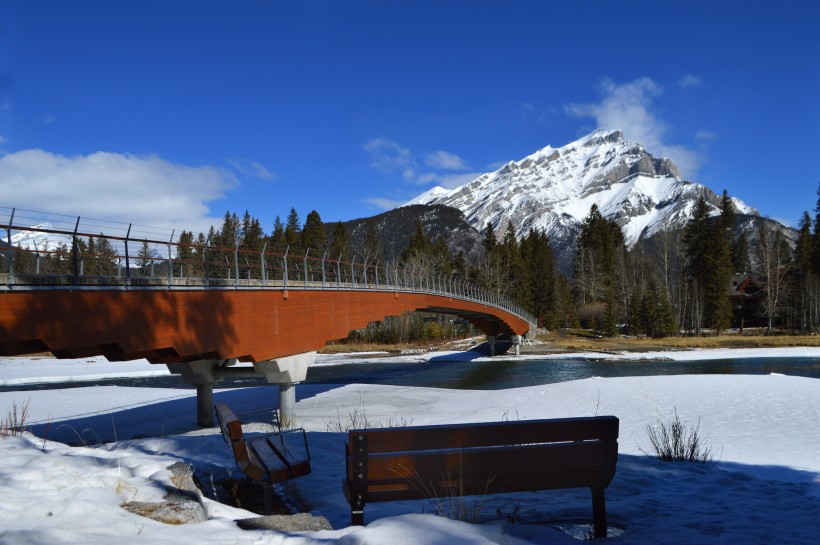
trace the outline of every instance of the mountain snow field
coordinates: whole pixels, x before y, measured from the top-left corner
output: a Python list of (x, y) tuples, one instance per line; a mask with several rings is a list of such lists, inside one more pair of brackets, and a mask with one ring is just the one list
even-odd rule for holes
[[(746, 376), (712, 375), (600, 378), (496, 391), (474, 391), (358, 384), (297, 386), (297, 417), (308, 433), (313, 471), (310, 475), (277, 486), (277, 491), (294, 505), (327, 518), (335, 529), (313, 532), (242, 531), (233, 521), (257, 515), (204, 498), (205, 521), (176, 526), (165, 524), (128, 512), (120, 506), (128, 502), (161, 502), (173, 484), (168, 466), (176, 462), (193, 465), (199, 475), (239, 472), (218, 430), (195, 427), (195, 390), (101, 386), (20, 391), (9, 388), (9, 381), (28, 377), (30, 386), (40, 377), (45, 384), (75, 368), (77, 374), (94, 377), (157, 371), (148, 362), (109, 363), (100, 358), (61, 361), (21, 358), (0, 358), (0, 417), (14, 405), (29, 404), (32, 433), (0, 439), (0, 544), (246, 543), (296, 545), (410, 544), (445, 545), (578, 543), (589, 531), (592, 504), (587, 490), (558, 490), (464, 498), (480, 507), (481, 516), (475, 525), (434, 516), (435, 501), (396, 502), (367, 505), (364, 527), (349, 527), (349, 509), (341, 492), (344, 434), (327, 431), (354, 411), (364, 412), (371, 423), (403, 422), (415, 425), (614, 414), (620, 418), (619, 459), (616, 476), (606, 491), (610, 543), (732, 543), (815, 543), (820, 523), (820, 380), (780, 375)], [(646, 427), (676, 414), (690, 425), (697, 425), (714, 452), (715, 464), (664, 463), (646, 456)], [(264, 429), (265, 412), (277, 402), (275, 386), (215, 391), (215, 401), (225, 401), (248, 421), (247, 432)], [(672, 357), (711, 359), (719, 357), (818, 357), (817, 349), (668, 352)], [(96, 446), (67, 446), (95, 436), (111, 442)], [(349, 360), (343, 356), (324, 356), (322, 365)]]

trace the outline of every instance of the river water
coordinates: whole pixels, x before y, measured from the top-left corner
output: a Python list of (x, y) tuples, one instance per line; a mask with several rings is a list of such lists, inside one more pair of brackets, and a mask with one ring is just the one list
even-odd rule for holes
[[(499, 359), (475, 361), (450, 361), (401, 362), (375, 358), (370, 362), (317, 366), (310, 368), (305, 384), (341, 384), (356, 383), (480, 390), (493, 390), (553, 383), (596, 377), (613, 377), (700, 374), (745, 374), (762, 375), (774, 373), (820, 379), (820, 358), (747, 358), (685, 361), (631, 360), (591, 360), (578, 358), (556, 359)], [(0, 391), (51, 389), (111, 385), (158, 388), (194, 388), (185, 384), (178, 375), (156, 377), (122, 378), (75, 382), (46, 383), (37, 385), (0, 387)], [(226, 380), (219, 383), (216, 388), (231, 388), (266, 385), (264, 378)]]

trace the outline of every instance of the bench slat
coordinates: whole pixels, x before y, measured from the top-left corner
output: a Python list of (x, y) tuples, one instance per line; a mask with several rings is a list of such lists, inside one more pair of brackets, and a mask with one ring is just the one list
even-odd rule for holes
[(613, 416), (539, 420), (408, 427), (404, 428), (386, 428), (362, 430), (352, 430), (348, 432), (351, 439), (356, 433), (368, 436), (368, 452), (390, 452), (435, 449), (542, 443), (557, 441), (576, 441), (588, 439), (605, 439), (618, 440), (618, 419)]

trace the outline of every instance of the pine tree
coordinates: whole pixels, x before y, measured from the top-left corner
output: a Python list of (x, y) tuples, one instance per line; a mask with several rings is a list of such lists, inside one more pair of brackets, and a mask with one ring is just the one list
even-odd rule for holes
[(138, 252), (135, 260), (135, 264), (140, 275), (146, 276), (150, 274), (151, 266), (153, 263), (153, 256), (148, 241), (143, 241)]
[(815, 291), (816, 281), (816, 272), (813, 266), (813, 244), (811, 232), (811, 219), (808, 212), (804, 212), (798, 227), (798, 237), (795, 244), (794, 261), (795, 290), (796, 306), (794, 310), (797, 322), (802, 332), (807, 333), (816, 329), (817, 323), (815, 319), (815, 309), (817, 302), (813, 296)]
[(683, 243), (685, 247), (686, 265), (685, 273), (688, 278), (690, 287), (690, 307), (691, 325), (696, 335), (700, 335), (704, 313), (704, 288), (708, 274), (709, 260), (709, 239), (711, 235), (711, 228), (709, 222), (708, 206), (702, 195), (696, 205), (691, 218), (684, 229)]
[(327, 235), (324, 224), (318, 212), (313, 210), (307, 216), (301, 235), (301, 246), (306, 249), (310, 249), (311, 255), (321, 257), (327, 248)]
[(289, 256), (298, 255), (302, 255), (303, 253), (301, 246), (301, 227), (300, 220), (295, 208), (292, 208), (285, 223), (284, 238), (286, 246), (290, 248)]
[(497, 241), (492, 223), (488, 222), (485, 229), (483, 240), (483, 245), (484, 249), (487, 254), (491, 253), (495, 248), (497, 244)]
[(178, 268), (180, 277), (190, 277), (194, 276), (194, 271), (199, 271), (201, 263), (194, 261), (194, 237), (192, 232), (183, 230), (181, 233), (176, 247)]
[(277, 215), (275, 219), (272, 233), (270, 239), (270, 251), (276, 254), (283, 254), (286, 246), (285, 239), (285, 230), (283, 225), (279, 216)]
[(751, 271), (751, 266), (749, 256), (749, 251), (748, 238), (744, 232), (737, 237), (732, 245), (732, 267), (734, 273), (745, 273)]
[(331, 233), (332, 239), (328, 257), (332, 260), (337, 260), (348, 261), (350, 257), (349, 238), (349, 232), (343, 223), (339, 220), (334, 226)]

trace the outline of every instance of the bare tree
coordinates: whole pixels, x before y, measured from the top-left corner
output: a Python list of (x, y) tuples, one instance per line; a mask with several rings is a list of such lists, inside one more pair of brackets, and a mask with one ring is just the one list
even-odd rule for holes
[(758, 229), (759, 237), (757, 247), (757, 256), (762, 275), (764, 276), (763, 287), (766, 296), (763, 303), (764, 312), (768, 320), (767, 335), (772, 332), (774, 318), (778, 312), (781, 294), (784, 290), (784, 280), (789, 270), (791, 250), (781, 231), (775, 227), (775, 223), (767, 222), (760, 222)]

